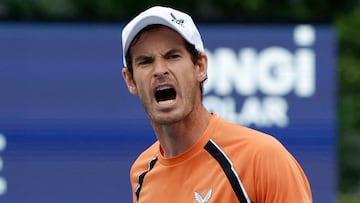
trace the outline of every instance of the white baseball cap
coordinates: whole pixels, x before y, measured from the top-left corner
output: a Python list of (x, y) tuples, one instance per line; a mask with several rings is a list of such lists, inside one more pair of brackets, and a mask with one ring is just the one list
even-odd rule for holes
[(171, 28), (179, 33), (185, 40), (194, 45), (196, 49), (200, 52), (204, 51), (203, 43), (199, 32), (191, 17), (187, 14), (177, 10), (168, 7), (156, 6), (148, 9), (144, 11), (138, 15), (125, 26), (122, 32), (123, 63), (125, 67), (126, 65), (125, 55), (130, 45), (137, 33), (147, 26), (153, 24), (159, 24), (164, 25)]

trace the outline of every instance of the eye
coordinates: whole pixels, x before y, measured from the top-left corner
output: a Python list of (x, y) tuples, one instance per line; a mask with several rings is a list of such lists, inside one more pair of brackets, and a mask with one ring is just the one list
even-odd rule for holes
[(181, 55), (177, 53), (170, 53), (166, 55), (166, 58), (169, 59), (177, 59), (181, 57)]
[(171, 53), (170, 58), (175, 59), (180, 57), (180, 55), (178, 54), (172, 54)]
[(142, 58), (141, 58), (136, 61), (136, 65), (141, 66), (141, 65), (145, 65), (149, 64), (153, 62), (153, 58), (151, 57), (144, 57)]
[(140, 60), (142, 61), (138, 61), (137, 65), (143, 65), (149, 63), (148, 60)]

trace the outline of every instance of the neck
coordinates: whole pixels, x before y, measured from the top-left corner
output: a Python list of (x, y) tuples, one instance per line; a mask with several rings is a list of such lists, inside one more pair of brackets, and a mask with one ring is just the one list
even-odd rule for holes
[(208, 125), (210, 118), (210, 114), (204, 107), (200, 107), (196, 112), (193, 112), (185, 118), (175, 123), (164, 125), (159, 125), (153, 124), (154, 130), (162, 148), (165, 157), (172, 157), (177, 155), (185, 151), (195, 144), (197, 140), (201, 137)]

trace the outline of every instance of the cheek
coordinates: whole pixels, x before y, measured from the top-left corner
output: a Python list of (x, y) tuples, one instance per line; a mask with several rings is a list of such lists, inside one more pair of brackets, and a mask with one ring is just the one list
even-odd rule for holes
[(150, 84), (147, 83), (148, 79), (146, 77), (142, 77), (144, 76), (140, 74), (134, 74), (134, 84), (138, 95), (142, 98), (146, 93), (147, 91), (148, 93), (148, 88), (150, 88)]
[(192, 71), (184, 71), (182, 74), (181, 82), (180, 82), (183, 87), (183, 88), (187, 89), (192, 92), (192, 90), (196, 90), (195, 89), (193, 89), (197, 87), (199, 83), (198, 78), (196, 74), (196, 72), (191, 70)]
[(133, 75), (133, 79), (135, 86), (141, 86), (143, 81), (144, 81), (144, 74), (140, 73), (142, 72), (136, 71), (134, 69)]
[(185, 69), (183, 73), (181, 73), (185, 76), (185, 80), (186, 80), (192, 84), (197, 82), (199, 75), (198, 77), (198, 73), (197, 70), (195, 66), (191, 64), (191, 65), (188, 66), (192, 68), (190, 68), (186, 70)]

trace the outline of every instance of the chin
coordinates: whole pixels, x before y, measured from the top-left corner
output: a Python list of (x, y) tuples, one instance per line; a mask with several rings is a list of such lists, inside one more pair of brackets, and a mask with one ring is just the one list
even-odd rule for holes
[(151, 117), (152, 123), (162, 125), (168, 125), (176, 123), (181, 120), (183, 119), (183, 117), (177, 114), (167, 113), (162, 113), (162, 115), (158, 115)]

